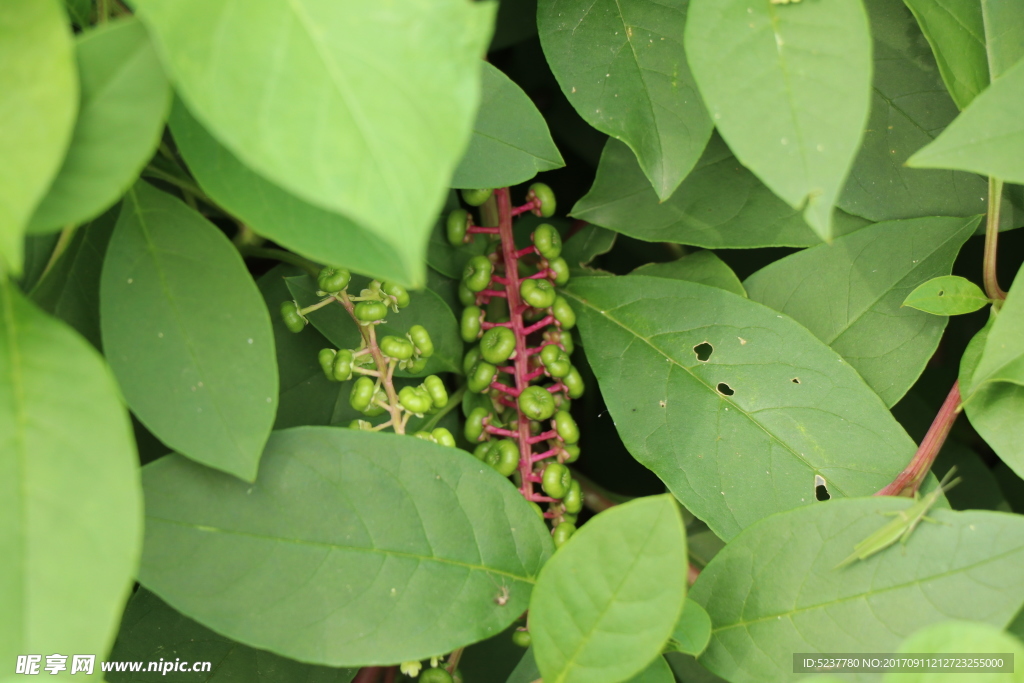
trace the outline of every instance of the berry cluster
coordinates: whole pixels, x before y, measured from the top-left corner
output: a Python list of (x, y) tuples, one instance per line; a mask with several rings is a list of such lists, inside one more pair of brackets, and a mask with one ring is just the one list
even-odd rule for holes
[[(554, 288), (569, 281), (568, 263), (560, 256), (562, 245), (558, 231), (550, 224), (541, 224), (532, 232), (530, 245), (518, 250), (513, 239), (513, 218), (528, 211), (545, 218), (554, 214), (556, 200), (549, 186), (538, 183), (531, 186), (524, 206), (511, 207), (508, 189), (462, 192), (465, 203), (477, 207), (491, 200), (497, 209), (498, 226), (490, 227), (475, 224), (469, 211), (458, 209), (447, 218), (447, 238), (454, 247), (472, 241), (475, 234), (491, 238), (487, 252), (468, 260), (459, 287), (459, 298), (465, 306), (460, 322), (463, 341), (474, 344), (463, 358), (468, 390), (486, 397), (468, 412), (464, 434), (476, 447), (473, 453), (507, 477), (517, 472), (521, 492), (552, 525), (555, 544), (562, 545), (575, 530), (576, 516), (583, 506), (580, 488), (565, 465), (579, 458), (579, 430), (569, 411), (571, 399), (580, 398), (584, 389), (581, 376), (570, 360), (575, 313), (569, 304)], [(548, 503), (547, 512), (542, 511), (537, 503)], [(538, 483), (543, 493), (534, 491)]]
[[(428, 331), (420, 325), (412, 325), (405, 337), (389, 335), (378, 338), (375, 327), (384, 322), (389, 310), (396, 312), (410, 304), (410, 295), (404, 287), (396, 283), (373, 280), (356, 296), (350, 296), (348, 292), (351, 276), (348, 270), (323, 268), (317, 278), (319, 302), (301, 309), (295, 301), (284, 302), (281, 307), (282, 318), (291, 332), (301, 332), (307, 323), (306, 314), (333, 302), (341, 304), (360, 328), (361, 342), (357, 349), (322, 349), (317, 358), (328, 380), (344, 382), (357, 375), (349, 397), (350, 405), (368, 418), (390, 413), (390, 419), (375, 426), (365, 420), (354, 420), (349, 427), (377, 432), (390, 427), (397, 433), (404, 435), (409, 418), (435, 412), (448, 404), (449, 398), (444, 382), (436, 375), (428, 375), (419, 386), (406, 386), (399, 390), (394, 389), (393, 377), (396, 369), (421, 372), (435, 350)], [(430, 432), (416, 432), (415, 436), (451, 447), (457, 446), (453, 436), (446, 428), (437, 428)]]

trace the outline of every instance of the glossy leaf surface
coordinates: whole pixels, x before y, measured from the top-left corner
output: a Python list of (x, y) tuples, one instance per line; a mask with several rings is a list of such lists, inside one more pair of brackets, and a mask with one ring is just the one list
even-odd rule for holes
[(991, 302), (980, 287), (969, 280), (959, 276), (948, 275), (931, 279), (915, 288), (904, 301), (903, 305), (936, 315), (945, 316), (970, 313), (982, 308)]

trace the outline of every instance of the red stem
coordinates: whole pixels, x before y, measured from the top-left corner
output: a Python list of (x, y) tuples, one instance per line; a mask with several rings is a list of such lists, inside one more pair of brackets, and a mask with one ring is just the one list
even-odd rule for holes
[(363, 667), (352, 681), (352, 683), (376, 683), (379, 681), (383, 668), (378, 666), (372, 666), (368, 667)]

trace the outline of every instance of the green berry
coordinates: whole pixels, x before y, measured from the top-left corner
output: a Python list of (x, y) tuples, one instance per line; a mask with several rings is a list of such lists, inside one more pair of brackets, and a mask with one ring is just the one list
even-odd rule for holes
[(461, 317), (460, 331), (463, 341), (467, 343), (475, 342), (480, 335), (482, 311), (478, 306), (467, 306), (463, 311)]
[(503, 326), (497, 326), (489, 329), (483, 334), (479, 345), (482, 357), (488, 362), (496, 365), (506, 362), (515, 350), (516, 344), (516, 338), (512, 330)]
[(463, 189), (461, 192), (462, 198), (465, 203), (471, 206), (480, 206), (489, 199), (492, 193), (492, 189)]
[(406, 369), (410, 374), (415, 375), (423, 372), (428, 362), (428, 358), (422, 357), (408, 362)]
[(431, 442), (436, 443), (436, 441), (431, 433), (426, 431), (418, 431), (411, 434), (415, 437), (427, 441)]
[(530, 504), (533, 508), (542, 521), (545, 521), (544, 513), (540, 506), (535, 502), (531, 501)]
[(554, 272), (554, 276), (553, 278), (556, 285), (561, 286), (566, 285), (570, 278), (569, 266), (563, 258), (559, 257), (548, 261), (548, 268)]
[(283, 321), (287, 329), (291, 332), (296, 333), (300, 332), (304, 329), (306, 322), (299, 312), (299, 307), (295, 301), (284, 301), (280, 307), (280, 313)]
[(354, 313), (357, 319), (365, 323), (372, 323), (384, 319), (387, 314), (387, 307), (384, 303), (377, 301), (363, 301), (357, 303), (354, 309)]
[(446, 223), (446, 233), (449, 243), (453, 246), (459, 246), (464, 244), (465, 239), (469, 222), (469, 215), (467, 211), (463, 209), (458, 209), (453, 211), (448, 215)]
[(473, 292), (480, 292), (487, 288), (490, 283), (493, 272), (493, 264), (490, 259), (482, 255), (472, 257), (468, 260), (463, 270), (462, 281), (469, 290)]
[(382, 353), (386, 356), (399, 360), (407, 360), (413, 357), (414, 347), (412, 343), (407, 339), (400, 337), (389, 335), (381, 338), (379, 342), (379, 346)]
[(490, 450), (493, 446), (495, 442), (493, 441), (485, 441), (480, 443), (474, 448), (473, 455), (480, 460), (486, 462), (487, 456)]
[(574, 524), (567, 522), (562, 522), (553, 530), (552, 535), (555, 547), (558, 548), (566, 543), (576, 530), (576, 528)]
[(381, 284), (382, 291), (389, 296), (392, 297), (391, 301), (393, 301), (398, 308), (405, 308), (411, 301), (409, 293), (405, 287), (397, 283), (386, 281)]
[(575, 444), (570, 445), (566, 445), (564, 449), (568, 456), (563, 462), (570, 463), (575, 462), (579, 458), (580, 454), (580, 447)]
[(473, 443), (477, 443), (484, 432), (484, 426), (483, 421), (490, 415), (490, 411), (486, 407), (478, 406), (471, 411), (467, 418), (464, 428), (464, 435), (469, 442)]
[(438, 427), (433, 430), (431, 434), (436, 443), (445, 446), (452, 447), (456, 447), (456, 442), (454, 437), (448, 429), (442, 427)]
[(467, 377), (467, 387), (471, 392), (478, 393), (484, 392), (490, 385), (494, 378), (497, 371), (497, 367), (485, 361), (481, 360), (474, 365)]
[(528, 199), (537, 198), (540, 202), (540, 207), (533, 212), (542, 217), (550, 217), (555, 213), (556, 207), (556, 202), (554, 194), (550, 187), (543, 183), (535, 183), (530, 186), (528, 193)]
[(351, 407), (360, 412), (365, 412), (370, 405), (374, 397), (375, 389), (375, 384), (374, 380), (367, 376), (362, 376), (357, 379), (352, 388), (349, 399)]
[(419, 683), (453, 683), (453, 677), (443, 668), (437, 667), (435, 668), (429, 668), (423, 671), (419, 676)]
[(334, 357), (332, 365), (332, 378), (337, 381), (346, 381), (352, 377), (353, 372), (352, 367), (354, 358), (353, 354), (350, 350), (344, 349), (338, 351)]
[(427, 330), (423, 326), (416, 324), (409, 329), (408, 334), (418, 354), (424, 358), (428, 358), (432, 356), (434, 352), (434, 346), (431, 338)]
[(562, 330), (570, 330), (576, 325), (576, 314), (566, 299), (562, 295), (557, 295), (552, 306), (552, 313), (561, 326)]
[(474, 305), (476, 301), (476, 296), (474, 292), (467, 287), (465, 283), (460, 281), (457, 289), (458, 293), (458, 298), (462, 306), (467, 306)]
[(571, 474), (568, 468), (563, 464), (556, 462), (550, 462), (545, 468), (542, 477), (542, 487), (545, 493), (553, 498), (560, 499), (568, 492), (572, 482)]
[(354, 419), (349, 423), (348, 428), (352, 429), (368, 431), (372, 430), (373, 425), (367, 421), (358, 419)]
[(533, 234), (533, 241), (536, 248), (540, 255), (549, 260), (559, 257), (562, 247), (562, 240), (557, 230), (549, 224), (544, 223), (538, 226)]
[(481, 357), (479, 346), (475, 345), (469, 348), (464, 357), (462, 365), (463, 369), (463, 374), (469, 375), (473, 367)]
[(572, 335), (564, 326), (561, 331), (559, 340), (566, 353), (570, 355), (574, 352), (574, 340)]
[(427, 392), (416, 387), (410, 386), (406, 386), (399, 391), (398, 398), (403, 408), (413, 413), (420, 414), (424, 414), (432, 408), (433, 404)]
[(333, 370), (333, 364), (337, 351), (333, 349), (325, 348), (318, 353), (318, 361), (325, 375), (329, 381), (334, 381)]
[(541, 361), (547, 370), (549, 375), (555, 378), (560, 378), (565, 376), (571, 371), (572, 367), (568, 354), (556, 345), (553, 344), (545, 346), (541, 353)]
[(583, 506), (583, 499), (579, 481), (573, 480), (568, 490), (561, 500), (567, 513), (574, 515), (580, 512)]
[(331, 293), (335, 293), (345, 289), (348, 285), (351, 279), (351, 275), (349, 271), (345, 269), (336, 269), (329, 267), (324, 267), (319, 273), (317, 279), (318, 288), (322, 291)]
[(536, 308), (546, 308), (551, 306), (555, 302), (556, 292), (554, 287), (549, 280), (543, 279), (532, 278), (523, 280), (520, 286), (520, 294), (524, 302)]
[(368, 417), (374, 417), (383, 414), (387, 410), (378, 402), (387, 402), (388, 398), (386, 393), (382, 387), (376, 391), (369, 406), (361, 412)]
[(560, 438), (567, 444), (576, 444), (579, 440), (580, 436), (578, 427), (575, 421), (567, 411), (562, 410), (556, 413), (554, 418), (555, 428)]
[(437, 375), (429, 375), (424, 379), (423, 386), (430, 397), (434, 405), (439, 408), (443, 408), (447, 405), (449, 398), (444, 382)]
[(514, 632), (512, 638), (514, 644), (521, 647), (526, 648), (530, 646), (532, 642), (532, 638), (528, 630), (521, 628), (517, 628)]
[(515, 441), (508, 439), (497, 440), (494, 445), (488, 452), (484, 460), (502, 475), (507, 477), (513, 474), (518, 467), (520, 455), (518, 447)]
[(545, 420), (549, 418), (554, 414), (555, 408), (554, 400), (549, 391), (542, 387), (534, 385), (526, 388), (519, 396), (517, 400), (520, 409), (530, 420)]
[(573, 366), (567, 375), (561, 378), (562, 383), (566, 386), (569, 397), (573, 399), (580, 398), (584, 392), (584, 383), (577, 369)]

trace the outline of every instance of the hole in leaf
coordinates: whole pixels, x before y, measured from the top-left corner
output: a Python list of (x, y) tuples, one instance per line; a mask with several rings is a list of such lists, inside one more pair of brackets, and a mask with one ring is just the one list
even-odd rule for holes
[(723, 382), (717, 385), (717, 391), (721, 394), (727, 396), (731, 396), (735, 393), (733, 389), (727, 384)]
[(831, 497), (827, 489), (826, 482), (824, 478), (819, 474), (815, 474), (815, 496), (817, 501), (825, 501), (830, 500)]
[(937, 294), (938, 297), (940, 297), (944, 296), (944, 290), (939, 290)]
[(711, 356), (714, 349), (712, 345), (707, 342), (704, 342), (693, 347), (693, 351), (694, 351), (699, 362), (707, 362)]
[(795, 377), (793, 378), (792, 378), (791, 382), (795, 384), (800, 384), (801, 382), (799, 378)]

